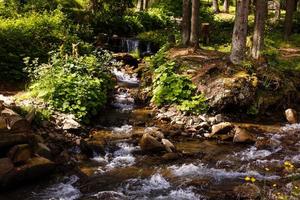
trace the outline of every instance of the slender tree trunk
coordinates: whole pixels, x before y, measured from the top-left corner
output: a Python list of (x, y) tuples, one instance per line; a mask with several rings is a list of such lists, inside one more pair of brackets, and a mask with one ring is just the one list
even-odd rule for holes
[(236, 3), (236, 10), (235, 23), (232, 38), (232, 46), (230, 58), (231, 62), (235, 64), (240, 64), (243, 59), (244, 59), (246, 50), (247, 29), (248, 24), (249, 4), (249, 0), (237, 0)]
[(214, 13), (220, 13), (219, 5), (218, 0), (212, 0), (213, 8)]
[(294, 0), (287, 0), (286, 3), (286, 13), (284, 25), (284, 38), (287, 39), (288, 39), (292, 32), (293, 18), (294, 10), (296, 5), (296, 1)]
[(273, 19), (272, 20), (273, 24), (274, 23), (280, 19), (281, 13), (281, 5), (280, 0), (274, 0), (275, 8), (275, 14)]
[(223, 3), (224, 11), (225, 13), (229, 13), (229, 0), (224, 0), (224, 5)]
[(144, 0), (138, 0), (137, 5), (138, 12), (139, 11), (143, 11), (144, 5)]
[(258, 59), (259, 58), (264, 45), (264, 39), (265, 23), (267, 16), (267, 9), (268, 11), (267, 4), (267, 0), (260, 0), (256, 2), (256, 6), (255, 23), (253, 38), (253, 44), (251, 52), (252, 56), (254, 59)]
[(149, 0), (144, 0), (143, 6), (144, 10), (147, 10), (149, 5)]
[(190, 40), (191, 28), (190, 29), (191, 23), (191, 4), (190, 0), (183, 0), (183, 8), (182, 25), (182, 31), (181, 36), (182, 34), (182, 43), (185, 47), (186, 46), (188, 45)]
[(192, 0), (192, 9), (191, 26), (191, 32), (190, 41), (190, 45), (195, 48), (195, 50), (199, 48), (199, 41), (200, 23), (199, 13), (200, 5), (200, 1), (198, 0)]

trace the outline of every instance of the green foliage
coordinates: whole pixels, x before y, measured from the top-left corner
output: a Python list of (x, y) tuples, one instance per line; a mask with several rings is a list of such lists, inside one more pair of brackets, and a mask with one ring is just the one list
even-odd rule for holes
[(61, 43), (69, 41), (69, 44), (77, 38), (68, 37), (68, 32), (65, 27), (65, 16), (61, 11), (57, 10), (51, 13), (47, 12), (39, 13), (29, 13), (24, 16), (16, 18), (0, 18), (0, 68), (1, 70), (0, 79), (15, 79), (13, 80), (23, 79), (25, 75), (22, 71), (23, 66), (23, 57), (38, 57), (46, 61), (48, 51)]
[(191, 100), (184, 100), (179, 107), (180, 110), (188, 112), (197, 113), (203, 113), (207, 111), (209, 107), (208, 108), (207, 100), (204, 96), (203, 94), (199, 94), (201, 95), (197, 95), (191, 98)]
[(167, 61), (166, 56), (168, 49), (169, 51), (169, 47), (166, 43), (166, 45), (162, 46), (160, 50), (153, 56), (152, 57), (150, 62), (150, 66), (152, 70), (154, 70), (165, 63)]
[(164, 13), (159, 9), (150, 9), (146, 12), (128, 12), (123, 15), (117, 15), (110, 11), (105, 12), (105, 11), (100, 12), (95, 14), (93, 26), (95, 33), (107, 32), (110, 34), (116, 34), (125, 36), (132, 35), (143, 32), (148, 31), (162, 29), (172, 25), (171, 21), (168, 15)]
[(103, 52), (94, 52), (93, 54), (82, 56), (77, 58), (73, 56), (63, 56), (58, 53), (53, 53), (50, 62), (46, 64), (37, 65), (37, 63), (29, 64), (27, 59), (28, 67), (27, 69), (31, 76), (32, 82), (29, 88), (30, 95), (33, 97), (40, 98), (49, 104), (51, 109), (57, 110), (66, 113), (74, 114), (76, 118), (87, 123), (89, 118), (97, 114), (99, 110), (106, 104), (108, 93), (112, 87), (111, 79), (109, 75), (105, 70), (105, 68), (111, 59), (111, 55), (105, 51)]
[(168, 104), (178, 104), (180, 109), (184, 111), (191, 112), (199, 113), (207, 111), (207, 107), (206, 100), (204, 96), (200, 94), (201, 95), (194, 96), (196, 92), (196, 87), (191, 81), (189, 77), (175, 73), (179, 66), (175, 62), (169, 61), (160, 66), (154, 71), (153, 88), (153, 96), (151, 101), (157, 105), (160, 106)]
[(182, 16), (182, 0), (157, 0), (153, 5), (153, 7), (162, 9), (165, 13), (169, 13), (175, 16)]

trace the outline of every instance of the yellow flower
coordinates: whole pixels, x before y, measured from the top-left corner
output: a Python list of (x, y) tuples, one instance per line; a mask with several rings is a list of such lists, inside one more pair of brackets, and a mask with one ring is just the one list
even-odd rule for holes
[(245, 181), (250, 181), (252, 179), (250, 177), (246, 176), (245, 179)]
[(289, 161), (285, 161), (284, 164), (286, 166), (291, 166), (293, 164)]
[(251, 181), (253, 184), (256, 180), (254, 177), (251, 177)]

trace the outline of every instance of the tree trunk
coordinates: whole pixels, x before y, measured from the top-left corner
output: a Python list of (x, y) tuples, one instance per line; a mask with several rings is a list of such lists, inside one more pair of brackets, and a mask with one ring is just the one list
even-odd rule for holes
[(148, 9), (149, 4), (149, 0), (144, 0), (143, 5), (143, 9), (146, 10)]
[(190, 41), (190, 45), (195, 48), (195, 50), (199, 48), (199, 41), (200, 23), (199, 13), (200, 5), (200, 1), (198, 0), (192, 0), (192, 9), (191, 26), (191, 32)]
[(224, 11), (225, 13), (229, 13), (229, 0), (224, 0), (224, 5), (223, 3)]
[(287, 0), (286, 3), (286, 13), (284, 25), (284, 38), (286, 39), (290, 38), (289, 37), (292, 33), (293, 17), (294, 12), (296, 4), (296, 1), (294, 0)]
[(236, 3), (236, 10), (235, 23), (232, 38), (232, 46), (230, 58), (231, 62), (235, 64), (240, 64), (243, 59), (244, 59), (246, 50), (247, 29), (248, 24), (249, 4), (249, 0), (237, 0)]
[(137, 5), (138, 12), (139, 11), (143, 11), (144, 5), (144, 0), (138, 0)]
[(254, 59), (258, 59), (259, 58), (264, 45), (264, 36), (265, 26), (265, 22), (267, 15), (267, 0), (260, 0), (256, 2), (256, 6), (255, 23), (253, 38), (253, 44), (251, 52), (252, 56)]
[(185, 47), (186, 46), (189, 44), (190, 37), (190, 33), (191, 29), (190, 30), (191, 20), (191, 5), (190, 0), (183, 0), (183, 8), (182, 25), (182, 43)]
[(280, 0), (276, 0), (274, 1), (275, 7), (275, 14), (273, 19), (272, 20), (273, 23), (277, 22), (280, 18), (281, 14), (281, 5)]
[(220, 13), (219, 5), (218, 0), (213, 0), (212, 3), (213, 5), (213, 9), (214, 13)]

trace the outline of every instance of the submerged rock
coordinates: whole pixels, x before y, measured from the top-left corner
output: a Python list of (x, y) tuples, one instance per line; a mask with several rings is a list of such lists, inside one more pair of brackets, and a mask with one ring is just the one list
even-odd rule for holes
[(242, 185), (234, 187), (234, 192), (237, 198), (237, 199), (241, 199), (254, 200), (260, 197), (261, 193), (261, 191), (259, 187), (254, 184), (250, 183), (247, 183)]
[(235, 134), (234, 135), (233, 142), (238, 143), (255, 142), (256, 140), (256, 139), (250, 132), (243, 128), (241, 128), (237, 126), (234, 129)]
[(165, 147), (166, 151), (170, 153), (177, 151), (176, 150), (176, 149), (173, 143), (168, 140), (169, 139), (162, 139), (162, 142)]
[(297, 113), (294, 109), (287, 109), (285, 112), (285, 116), (287, 120), (290, 124), (294, 124), (298, 122), (298, 118)]
[(154, 138), (154, 137), (147, 133), (145, 133), (141, 139), (139, 144), (142, 150), (145, 151), (152, 152), (156, 152), (163, 151), (165, 149), (164, 145)]
[(211, 137), (217, 134), (227, 134), (235, 127), (229, 122), (223, 122), (212, 126), (212, 131), (210, 134), (204, 135), (207, 137)]

